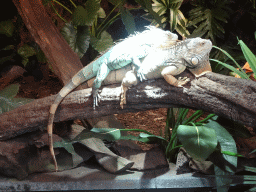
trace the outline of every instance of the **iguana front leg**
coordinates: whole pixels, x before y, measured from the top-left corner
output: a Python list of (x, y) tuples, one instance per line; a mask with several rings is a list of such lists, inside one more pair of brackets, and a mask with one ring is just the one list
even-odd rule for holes
[[(160, 78), (162, 75), (166, 81), (171, 85), (178, 87), (181, 87), (191, 80), (190, 79), (186, 77), (176, 79), (174, 76), (179, 74), (183, 72), (186, 68), (184, 65), (178, 64), (174, 64), (176, 65), (167, 66), (162, 69), (161, 74), (157, 75), (155, 74), (153, 78)], [(128, 89), (132, 86), (137, 85), (138, 81), (137, 76), (134, 71), (135, 70), (130, 70), (132, 71), (128, 71), (123, 79), (121, 86), (121, 97), (120, 106), (123, 110), (123, 108), (126, 103), (126, 93)], [(152, 78), (149, 74), (149, 79), (151, 79)], [(142, 74), (146, 76), (147, 78), (147, 74)]]
[(186, 83), (190, 81), (190, 79), (186, 77), (182, 78), (178, 78), (178, 79), (173, 76), (175, 76), (182, 73), (186, 68), (186, 66), (179, 64), (177, 65), (173, 65), (165, 67), (162, 71), (161, 74), (164, 78), (169, 84), (177, 87), (181, 87), (186, 84)]
[(93, 108), (94, 108), (99, 105), (98, 104), (100, 101), (99, 89), (100, 88), (102, 83), (108, 75), (111, 70), (109, 68), (107, 64), (103, 63), (98, 70), (96, 77), (93, 83), (92, 89), (93, 101)]

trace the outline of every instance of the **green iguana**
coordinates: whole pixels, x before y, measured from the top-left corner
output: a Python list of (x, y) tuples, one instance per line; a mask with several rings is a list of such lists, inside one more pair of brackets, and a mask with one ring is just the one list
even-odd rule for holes
[[(153, 79), (163, 77), (169, 84), (177, 87), (181, 87), (191, 79), (185, 78), (181, 78), (177, 79), (173, 77), (180, 74), (187, 68), (197, 77), (204, 74), (204, 73), (212, 71), (209, 61), (209, 54), (212, 48), (212, 41), (208, 40), (197, 37), (197, 38), (188, 39), (178, 42), (174, 45), (170, 47), (164, 47), (155, 50), (146, 56), (143, 60), (137, 73), (145, 79), (140, 79), (141, 81), (147, 79)], [(126, 92), (129, 87), (138, 83), (136, 76), (136, 71), (130, 70), (125, 76), (122, 81), (121, 92), (121, 100), (120, 104), (122, 108), (126, 102)]]
[[(202, 75), (202, 74), (211, 70), (209, 62), (205, 62), (205, 58), (209, 58), (209, 53), (212, 47), (211, 41), (199, 38), (194, 38), (188, 39), (178, 42), (178, 38), (176, 34), (153, 27), (149, 27), (146, 31), (131, 36), (116, 45), (99, 58), (79, 71), (66, 86), (61, 89), (50, 109), (48, 128), (50, 151), (54, 161), (56, 172), (58, 169), (56, 159), (54, 153), (52, 137), (52, 132), (54, 115), (59, 104), (65, 96), (82, 83), (91, 79), (96, 76), (92, 83), (93, 107), (98, 106), (99, 99), (98, 90), (103, 82), (111, 71), (116, 75), (121, 70), (126, 73), (126, 74), (122, 81), (121, 103), (120, 104), (122, 108), (126, 101), (126, 90), (131, 86), (137, 84), (137, 78), (141, 81), (149, 79), (164, 77), (169, 84), (179, 87), (187, 83), (190, 79), (176, 79), (175, 76), (183, 72), (187, 68), (196, 76)], [(127, 66), (131, 64), (134, 66)]]
[[(57, 163), (54, 152), (52, 136), (54, 116), (56, 111), (59, 104), (67, 94), (68, 94), (78, 86), (84, 82), (96, 76), (92, 86), (93, 103), (93, 107), (98, 106), (98, 102), (100, 101), (100, 97), (98, 91), (101, 86), (102, 81), (107, 77), (110, 71), (116, 70), (124, 67), (132, 63), (138, 71), (141, 64), (140, 60), (146, 56), (151, 52), (159, 48), (164, 47), (169, 47), (174, 44), (178, 41), (178, 37), (176, 34), (151, 26), (142, 32), (132, 35), (120, 42), (115, 45), (108, 51), (100, 57), (79, 71), (71, 80), (68, 84), (63, 87), (57, 95), (56, 98), (50, 108), (49, 121), (47, 127), (49, 138), (50, 151), (54, 161), (56, 171), (58, 170)], [(144, 73), (137, 72), (138, 77), (142, 80), (146, 78), (142, 75)]]

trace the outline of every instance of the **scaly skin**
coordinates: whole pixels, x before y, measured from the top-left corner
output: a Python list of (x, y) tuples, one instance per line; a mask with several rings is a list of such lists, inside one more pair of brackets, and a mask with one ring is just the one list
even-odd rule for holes
[[(110, 71), (119, 69), (124, 67), (132, 63), (136, 68), (136, 70), (139, 70), (141, 64), (140, 59), (146, 57), (148, 53), (153, 51), (158, 48), (167, 47), (176, 43), (178, 39), (177, 35), (170, 32), (159, 29), (155, 27), (148, 27), (144, 32), (135, 34), (130, 36), (124, 40), (118, 43), (114, 46), (107, 52), (99, 58), (91, 63), (87, 66), (79, 71), (66, 86), (63, 87), (59, 93), (58, 93), (54, 102), (50, 108), (49, 120), (47, 128), (49, 140), (50, 151), (54, 161), (55, 169), (57, 172), (58, 168), (57, 163), (54, 152), (52, 135), (53, 127), (54, 116), (59, 104), (67, 94), (68, 94), (78, 86), (84, 82), (96, 76), (92, 86), (93, 102), (93, 107), (97, 106), (100, 99), (98, 91), (101, 86), (102, 81), (107, 77)], [(141, 80), (145, 79), (144, 75), (138, 71), (137, 74)]]
[[(147, 79), (153, 79), (163, 77), (171, 86), (181, 87), (187, 83), (191, 79), (185, 77), (177, 79), (174, 76), (181, 74), (187, 67), (195, 76), (199, 76), (207, 72), (212, 71), (209, 61), (209, 54), (212, 47), (211, 41), (199, 38), (191, 38), (180, 42), (175, 44), (175, 45), (165, 49), (157, 49), (150, 53), (143, 60), (138, 71), (145, 79), (140, 79), (141, 81)], [(123, 108), (126, 103), (126, 92), (131, 85), (136, 85), (137, 83), (136, 71), (131, 71), (126, 74), (123, 80), (121, 87), (121, 99), (120, 106)]]

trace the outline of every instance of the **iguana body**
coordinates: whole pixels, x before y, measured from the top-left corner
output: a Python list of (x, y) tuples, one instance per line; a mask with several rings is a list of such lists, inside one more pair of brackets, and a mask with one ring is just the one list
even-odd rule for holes
[[(209, 40), (202, 39), (198, 37), (185, 40), (177, 43), (173, 46), (168, 48), (162, 49), (157, 49), (146, 57), (143, 60), (138, 71), (143, 76), (147, 79), (151, 79), (163, 77), (169, 84), (175, 86), (180, 87), (188, 82), (189, 78), (177, 79), (174, 76), (181, 74), (187, 67), (195, 76), (199, 76), (207, 72), (212, 71), (209, 61), (209, 54), (212, 47), (211, 41)], [(137, 84), (136, 71), (130, 70), (132, 71), (127, 72), (122, 82), (121, 100), (120, 104), (122, 108), (126, 102), (126, 92), (129, 87)]]
[[(97, 106), (100, 98), (98, 94), (98, 90), (101, 86), (102, 81), (107, 77), (110, 71), (119, 69), (133, 63), (137, 70), (139, 70), (141, 65), (140, 59), (148, 55), (148, 53), (153, 51), (158, 48), (167, 47), (176, 43), (178, 39), (177, 35), (170, 32), (159, 29), (155, 27), (147, 27), (149, 28), (141, 33), (139, 33), (130, 36), (124, 40), (118, 43), (103, 55), (79, 71), (71, 80), (67, 85), (65, 85), (57, 95), (55, 100), (50, 109), (49, 120), (47, 128), (49, 137), (50, 152), (54, 160), (55, 168), (57, 172), (57, 168), (58, 169), (53, 147), (52, 133), (54, 117), (56, 111), (59, 104), (63, 99), (64, 97), (78, 86), (84, 82), (94, 77), (96, 77), (93, 83), (92, 89), (93, 99), (93, 107)], [(140, 79), (144, 79), (144, 75), (139, 72), (137, 74)]]

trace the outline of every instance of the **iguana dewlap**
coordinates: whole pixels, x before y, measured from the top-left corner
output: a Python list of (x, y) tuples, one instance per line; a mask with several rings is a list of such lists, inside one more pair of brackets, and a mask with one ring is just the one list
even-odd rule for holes
[(101, 86), (102, 81), (107, 77), (110, 71), (116, 70), (124, 67), (132, 63), (135, 67), (137, 71), (137, 74), (140, 79), (145, 79), (144, 74), (138, 71), (141, 64), (140, 59), (145, 57), (151, 52), (158, 48), (164, 47), (168, 47), (176, 43), (178, 39), (177, 35), (167, 31), (151, 26), (144, 31), (130, 36), (124, 40), (118, 43), (103, 55), (79, 71), (71, 80), (67, 85), (65, 85), (57, 95), (56, 98), (50, 108), (49, 121), (47, 127), (49, 138), (50, 151), (54, 161), (56, 171), (58, 170), (57, 163), (54, 153), (52, 136), (54, 116), (55, 113), (59, 104), (67, 94), (68, 94), (78, 86), (91, 78), (96, 77), (93, 83), (92, 89), (93, 101), (93, 107), (97, 106), (100, 99), (98, 91)]

